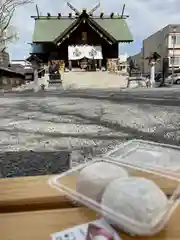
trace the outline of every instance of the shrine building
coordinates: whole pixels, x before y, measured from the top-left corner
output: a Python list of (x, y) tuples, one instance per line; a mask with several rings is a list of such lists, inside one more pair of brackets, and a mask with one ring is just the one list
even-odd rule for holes
[(76, 67), (85, 59), (95, 59), (98, 67), (107, 66), (108, 59), (113, 59), (118, 58), (118, 47), (119, 43), (129, 43), (133, 41), (132, 35), (126, 22), (126, 17), (122, 15), (116, 15), (112, 12), (109, 16), (105, 16), (102, 12), (99, 16), (93, 16), (93, 12), (97, 9), (92, 9), (89, 13), (84, 8), (81, 13), (70, 4), (68, 5), (75, 12), (74, 16), (71, 12), (68, 16), (63, 16), (59, 13), (57, 16), (53, 16), (49, 13), (45, 16), (40, 16), (37, 11), (37, 16), (31, 16), (34, 18), (35, 22), (34, 30), (32, 40), (32, 46), (31, 55), (35, 55), (42, 60), (44, 64), (51, 60), (63, 60), (65, 64), (70, 70), (74, 67)]

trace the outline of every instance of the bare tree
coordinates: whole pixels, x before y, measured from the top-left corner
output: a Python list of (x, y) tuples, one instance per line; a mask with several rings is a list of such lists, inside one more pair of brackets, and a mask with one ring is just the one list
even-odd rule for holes
[(6, 48), (6, 43), (10, 41), (15, 38), (16, 38), (16, 34), (17, 33), (13, 32), (8, 33), (8, 29), (10, 28), (12, 18), (17, 7), (28, 4), (33, 2), (33, 0), (0, 0), (0, 50), (1, 52), (5, 50)]

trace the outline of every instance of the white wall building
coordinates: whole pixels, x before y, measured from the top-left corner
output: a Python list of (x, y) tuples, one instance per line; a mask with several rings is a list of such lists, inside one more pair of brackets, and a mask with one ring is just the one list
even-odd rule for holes
[[(170, 24), (165, 27), (147, 38), (143, 40), (143, 44), (140, 55), (142, 56), (142, 72), (144, 73), (148, 73), (150, 72), (150, 68), (148, 60), (145, 59), (150, 56), (153, 52), (157, 52), (161, 57), (159, 61), (157, 62), (156, 67), (156, 72), (162, 72), (163, 58), (169, 58), (169, 66), (170, 70), (172, 68), (173, 60), (174, 58), (174, 68), (176, 69), (180, 68), (180, 25)], [(136, 58), (135, 54), (132, 58)]]

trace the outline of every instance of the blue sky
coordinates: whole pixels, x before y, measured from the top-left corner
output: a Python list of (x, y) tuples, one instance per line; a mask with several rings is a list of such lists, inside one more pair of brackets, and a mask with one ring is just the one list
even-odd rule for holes
[[(130, 44), (127, 44), (120, 46), (120, 52), (122, 53), (126, 52), (130, 55), (134, 54), (140, 51), (141, 45), (142, 40), (149, 35), (167, 25), (173, 23), (180, 24), (180, 16), (179, 12), (180, 6), (180, 0), (128, 0), (124, 1), (114, 0), (101, 0), (101, 8), (95, 13), (99, 14), (101, 10), (106, 14), (113, 12), (121, 12), (122, 7), (123, 3), (126, 3), (126, 9), (125, 14), (130, 15), (130, 17), (127, 22), (132, 33), (134, 38), (134, 42)], [(30, 45), (28, 45), (31, 41), (34, 24), (34, 20), (29, 17), (36, 14), (35, 4), (38, 4), (41, 14), (46, 15), (49, 11), (52, 15), (60, 12), (63, 14), (67, 14), (71, 11), (66, 4), (66, 1), (62, 0), (35, 0), (33, 4), (27, 5), (18, 9), (15, 14), (12, 21), (12, 25), (16, 28), (20, 39), (9, 46), (9, 50), (11, 59), (23, 59), (28, 56), (29, 52)], [(89, 1), (85, 0), (72, 0), (68, 2), (70, 2), (79, 10), (85, 7), (89, 10), (99, 1), (97, 0), (93, 0)]]

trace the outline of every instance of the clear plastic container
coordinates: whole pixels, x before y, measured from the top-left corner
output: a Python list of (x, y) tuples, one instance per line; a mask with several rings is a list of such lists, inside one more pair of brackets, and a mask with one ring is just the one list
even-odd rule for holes
[[(148, 236), (154, 235), (159, 232), (164, 228), (168, 221), (171, 216), (176, 209), (180, 201), (180, 184), (179, 179), (173, 176), (169, 176), (166, 174), (161, 173), (154, 170), (145, 169), (145, 167), (141, 168), (139, 166), (135, 166), (129, 165), (125, 163), (119, 162), (115, 162), (108, 159), (97, 159), (93, 161), (85, 164), (83, 164), (78, 166), (60, 175), (54, 176), (49, 179), (50, 186), (64, 193), (67, 197), (76, 202), (88, 207), (96, 212), (102, 216), (108, 216), (108, 220), (116, 226), (125, 231), (133, 235)], [(168, 197), (168, 203), (166, 208), (161, 213), (154, 217), (151, 223), (146, 224), (133, 220), (122, 214), (118, 214), (110, 209), (95, 201), (81, 194), (76, 191), (76, 184), (80, 171), (85, 167), (96, 162), (105, 162), (109, 163), (125, 168), (128, 172), (130, 176), (134, 176), (143, 177), (151, 180), (155, 182)], [(128, 225), (128, 230), (126, 229)]]
[(141, 167), (142, 168), (154, 170), (165, 173), (169, 175), (174, 176), (178, 178), (180, 178), (180, 148), (179, 146), (157, 143), (148, 141), (140, 140), (131, 140), (121, 144), (111, 151), (108, 152), (104, 157), (110, 160), (121, 162), (132, 165)]

